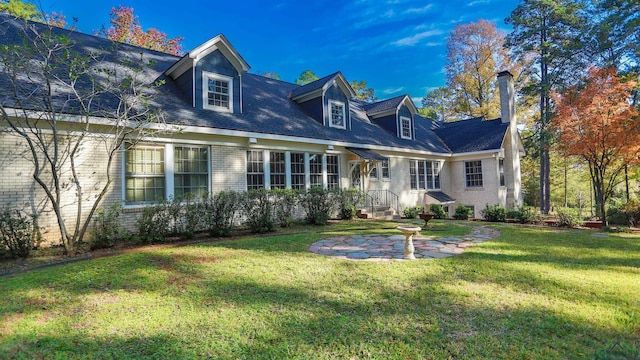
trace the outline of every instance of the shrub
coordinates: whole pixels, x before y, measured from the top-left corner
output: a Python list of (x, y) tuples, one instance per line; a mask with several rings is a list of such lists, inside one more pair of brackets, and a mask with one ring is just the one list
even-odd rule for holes
[(92, 250), (111, 247), (115, 245), (117, 241), (128, 239), (131, 235), (129, 231), (124, 228), (121, 223), (119, 218), (122, 210), (120, 204), (116, 204), (103, 208), (97, 209), (95, 218), (94, 219), (94, 228), (89, 245)]
[(233, 223), (236, 213), (239, 208), (240, 194), (231, 190), (226, 191), (222, 191), (213, 196), (207, 197), (204, 203), (205, 222), (207, 230), (211, 236), (230, 236), (233, 228)]
[(6, 209), (0, 213), (0, 237), (2, 242), (2, 246), (7, 248), (10, 256), (14, 258), (19, 257), (24, 258), (28, 257), (35, 241), (36, 233), (34, 226), (34, 219), (35, 215), (28, 216), (19, 210)]
[(640, 225), (640, 203), (635, 200), (631, 200), (626, 203), (621, 209), (627, 217), (629, 222), (629, 225), (636, 226)]
[(608, 209), (607, 210), (607, 220), (609, 224), (620, 225), (628, 225), (629, 223), (629, 218), (625, 212), (620, 209), (613, 207)]
[(493, 222), (504, 222), (507, 217), (506, 209), (499, 205), (493, 205), (491, 206), (487, 204), (484, 210), (479, 211), (483, 217), (486, 221)]
[(602, 229), (603, 232), (618, 233), (630, 233), (631, 231), (629, 227), (623, 226), (614, 227), (608, 226), (603, 226)]
[(339, 195), (340, 217), (343, 219), (349, 220), (356, 216), (357, 209), (363, 205), (365, 200), (365, 193), (358, 189), (343, 189), (338, 191)]
[(148, 206), (143, 208), (142, 213), (136, 222), (137, 233), (136, 238), (137, 242), (144, 244), (162, 242), (168, 233), (168, 228), (165, 216), (165, 208), (163, 203), (155, 206)]
[(558, 208), (558, 226), (563, 227), (569, 227), (571, 228), (582, 225), (584, 223), (579, 214), (578, 209), (566, 208)]
[(533, 209), (525, 206), (522, 206), (515, 209), (509, 210), (507, 211), (506, 216), (509, 219), (513, 219), (520, 223), (529, 223), (534, 221), (535, 217), (535, 213)]
[(440, 204), (430, 204), (429, 208), (432, 213), (434, 214), (434, 218), (437, 219), (443, 219), (447, 218), (448, 215), (444, 210), (443, 206)]
[(417, 218), (419, 213), (422, 211), (422, 207), (420, 206), (415, 206), (413, 207), (408, 207), (403, 210), (403, 214), (406, 219), (415, 219)]
[(264, 233), (273, 231), (275, 224), (273, 213), (274, 213), (272, 200), (271, 202), (269, 191), (265, 189), (252, 189), (245, 193), (241, 201), (246, 224), (252, 233)]
[(470, 208), (463, 205), (458, 205), (455, 210), (454, 217), (457, 220), (467, 220), (470, 218), (471, 214), (471, 210)]
[(301, 202), (302, 207), (306, 210), (306, 221), (311, 224), (320, 225), (325, 225), (329, 219), (335, 203), (334, 196), (334, 192), (324, 189), (319, 186), (313, 186), (302, 195)]
[(274, 201), (274, 208), (275, 218), (279, 226), (284, 227), (288, 227), (294, 222), (294, 211), (299, 199), (299, 192), (292, 189), (275, 189), (271, 191)]

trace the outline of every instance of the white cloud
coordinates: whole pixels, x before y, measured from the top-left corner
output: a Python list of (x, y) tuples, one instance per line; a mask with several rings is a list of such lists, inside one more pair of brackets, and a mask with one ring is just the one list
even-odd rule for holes
[(405, 11), (405, 13), (410, 14), (421, 14), (426, 12), (430, 10), (433, 6), (433, 4), (429, 4), (427, 5), (422, 7), (416, 8), (410, 8)]
[(404, 88), (405, 87), (398, 87), (400, 88), (396, 88), (386, 89), (382, 91), (383, 94), (388, 95), (401, 92)]
[[(442, 30), (430, 30), (423, 32), (407, 37), (403, 38), (393, 42), (392, 45), (399, 46), (414, 46), (418, 44), (423, 39), (443, 34)], [(428, 43), (433, 44), (435, 43)], [(429, 46), (435, 46), (431, 45)]]

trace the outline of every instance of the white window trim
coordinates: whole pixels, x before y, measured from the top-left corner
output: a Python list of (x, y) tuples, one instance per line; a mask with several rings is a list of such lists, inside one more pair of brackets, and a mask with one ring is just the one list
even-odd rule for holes
[[(202, 74), (203, 83), (202, 90), (203, 108), (210, 110), (221, 111), (233, 113), (234, 93), (233, 78), (228, 76), (203, 71)], [(224, 81), (228, 82), (229, 95), (229, 108), (211, 105), (208, 104), (208, 80), (210, 79)]]
[[(416, 191), (414, 190), (438, 191), (442, 189), (442, 179), (440, 175), (442, 171), (442, 167), (444, 162), (439, 160), (426, 160), (410, 159), (410, 169), (414, 164), (416, 172), (415, 177), (416, 189), (410, 189)], [(424, 169), (425, 187), (421, 189), (419, 178), (420, 180), (419, 163), (424, 161)], [(427, 167), (427, 163), (431, 163), (431, 173), (433, 181), (432, 182), (433, 188), (429, 188), (428, 176)], [(439, 185), (438, 187), (435, 186), (436, 178), (437, 176)], [(435, 168), (437, 164), (437, 173)], [(408, 176), (411, 176), (410, 172)]]
[(128, 149), (123, 143), (122, 152), (122, 158), (121, 162), (122, 166), (121, 172), (122, 182), (121, 180), (122, 195), (121, 200), (124, 209), (131, 209), (142, 208), (155, 205), (154, 203), (127, 203), (126, 198), (126, 152), (136, 148), (142, 148), (146, 147), (151, 148), (164, 148), (164, 157), (165, 165), (164, 169), (165, 185), (165, 199), (169, 199), (173, 197), (175, 192), (175, 188), (174, 177), (175, 173), (174, 166), (174, 148), (183, 146), (196, 147), (201, 147), (207, 149), (207, 191), (211, 191), (212, 174), (211, 161), (211, 147), (207, 145), (197, 145), (177, 143), (178, 144), (164, 144), (140, 143), (132, 146)]
[[(329, 126), (333, 128), (346, 129), (347, 120), (346, 113), (346, 106), (344, 102), (342, 102), (334, 100), (329, 100), (328, 103)], [(333, 122), (333, 118), (332, 105), (335, 105), (334, 104), (338, 106), (342, 106), (343, 125), (334, 125)]]
[[(413, 137), (413, 130), (411, 124), (411, 119), (407, 117), (401, 116), (400, 119), (400, 134), (401, 138), (406, 139), (412, 139)], [(403, 129), (403, 125), (404, 121), (407, 121), (409, 124), (409, 135), (408, 137), (404, 135)]]
[[(485, 185), (484, 175), (484, 171), (483, 167), (482, 160), (468, 160), (463, 163), (464, 168), (465, 182), (465, 188), (468, 189), (483, 189)], [(472, 162), (480, 162), (480, 180), (482, 183), (482, 185), (469, 185), (467, 177), (470, 175), (467, 171), (467, 163), (471, 163)], [(474, 173), (472, 174), (476, 174), (478, 173)]]
[(390, 160), (387, 160), (387, 175), (385, 178), (384, 173), (382, 170), (384, 168), (383, 166), (383, 162), (380, 163), (380, 176), (383, 181), (390, 181), (391, 179), (391, 171)]

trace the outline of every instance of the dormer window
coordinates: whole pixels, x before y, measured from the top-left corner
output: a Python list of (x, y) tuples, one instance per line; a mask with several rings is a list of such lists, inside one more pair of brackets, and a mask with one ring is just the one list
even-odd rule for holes
[(204, 89), (203, 93), (204, 97), (203, 102), (205, 109), (208, 109), (220, 111), (233, 112), (233, 98), (232, 94), (233, 84), (233, 78), (217, 74), (203, 72)]
[(345, 113), (345, 104), (341, 102), (331, 100), (329, 101), (330, 115), (330, 127), (345, 129), (346, 128)]
[(406, 117), (400, 117), (401, 127), (401, 137), (405, 139), (412, 139), (411, 119)]

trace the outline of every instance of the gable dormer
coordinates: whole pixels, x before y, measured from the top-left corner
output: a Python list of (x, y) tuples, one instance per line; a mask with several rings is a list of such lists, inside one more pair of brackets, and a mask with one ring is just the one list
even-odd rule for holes
[(193, 107), (222, 112), (242, 113), (242, 75), (248, 71), (250, 67), (229, 42), (224, 35), (220, 34), (189, 52), (167, 70), (165, 74), (175, 80), (178, 86), (187, 97), (191, 99)]
[(290, 93), (290, 98), (298, 103), (308, 115), (324, 126), (340, 129), (351, 130), (351, 124), (349, 99), (355, 95), (355, 93), (340, 71), (332, 74), (295, 89)]
[(400, 138), (412, 140), (415, 140), (415, 118), (414, 116), (417, 112), (417, 108), (409, 96), (405, 94), (397, 97), (365, 105), (364, 108), (369, 118), (375, 123), (387, 131)]

